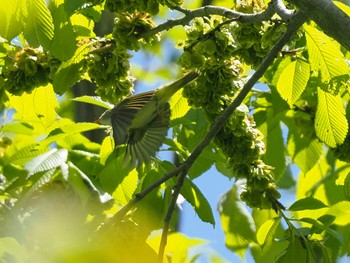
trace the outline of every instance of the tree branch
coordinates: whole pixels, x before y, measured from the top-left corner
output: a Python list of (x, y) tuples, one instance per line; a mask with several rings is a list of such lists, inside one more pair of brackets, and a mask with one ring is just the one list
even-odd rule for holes
[(285, 21), (288, 22), (289, 20), (292, 16), (294, 12), (295, 11), (287, 9), (282, 0), (274, 0), (272, 1), (275, 12)]
[(181, 18), (177, 19), (171, 19), (139, 35), (140, 38), (151, 36), (161, 32), (165, 30), (168, 30), (176, 26), (180, 25), (184, 26), (189, 24), (194, 18), (199, 17), (205, 17), (211, 15), (219, 15), (225, 17), (229, 19), (234, 19), (241, 22), (259, 22), (269, 20), (275, 13), (273, 5), (269, 4), (266, 10), (262, 12), (254, 14), (247, 14), (223, 7), (215, 6), (206, 6), (191, 10), (186, 9), (177, 7), (178, 8), (173, 8), (185, 14), (185, 16)]
[(188, 171), (191, 166), (205, 148), (212, 140), (221, 129), (225, 123), (237, 107), (239, 106), (255, 84), (263, 75), (282, 49), (291, 39), (294, 34), (305, 21), (304, 14), (298, 13), (293, 15), (293, 19), (288, 26), (287, 30), (271, 49), (269, 53), (264, 59), (261, 64), (244, 86), (238, 95), (224, 112), (224, 113), (217, 118), (214, 124), (206, 136), (198, 145), (189, 157), (180, 167), (184, 167), (178, 179), (176, 187), (171, 200), (165, 219), (158, 256), (158, 263), (162, 263), (169, 230), (169, 223), (176, 204), (177, 199), (180, 193), (180, 191)]
[(346, 14), (340, 9), (330, 0), (288, 0), (292, 3), (297, 7), (316, 23), (327, 35), (333, 38), (350, 51), (350, 17)]

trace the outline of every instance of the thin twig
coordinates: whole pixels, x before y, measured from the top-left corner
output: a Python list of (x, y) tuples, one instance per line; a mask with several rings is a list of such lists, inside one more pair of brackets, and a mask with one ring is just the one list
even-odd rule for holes
[(161, 240), (159, 247), (158, 256), (158, 263), (162, 263), (163, 261), (165, 248), (167, 243), (167, 239), (169, 231), (170, 222), (172, 217), (172, 215), (175, 209), (177, 201), (179, 195), (185, 179), (187, 174), (187, 170), (185, 168), (181, 173), (179, 177), (174, 191), (172, 197), (171, 201), (168, 208), (167, 213), (164, 219), (164, 223)]
[(184, 26), (189, 24), (194, 18), (199, 17), (205, 17), (211, 15), (217, 15), (225, 17), (229, 19), (234, 19), (241, 22), (249, 22), (251, 23), (265, 21), (269, 20), (275, 13), (273, 5), (269, 4), (266, 10), (259, 13), (253, 14), (249, 14), (238, 12), (234, 10), (222, 7), (216, 6), (206, 6), (202, 7), (192, 10), (182, 9), (184, 8), (178, 9), (179, 11), (185, 14), (185, 16), (181, 18), (175, 19), (171, 19), (139, 35), (140, 38), (152, 36), (163, 31), (168, 30), (176, 26), (180, 25)]

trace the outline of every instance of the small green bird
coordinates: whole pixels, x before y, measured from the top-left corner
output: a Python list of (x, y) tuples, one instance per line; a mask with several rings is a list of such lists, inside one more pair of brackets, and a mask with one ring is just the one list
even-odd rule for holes
[(170, 109), (169, 100), (179, 89), (197, 78), (199, 74), (196, 72), (191, 72), (176, 81), (168, 85), (158, 89), (130, 96), (124, 99), (113, 108), (103, 113), (97, 122), (102, 124), (112, 126), (112, 130), (115, 147), (126, 144), (125, 161), (134, 164), (138, 161), (140, 163), (149, 162), (163, 143), (164, 138), (166, 137), (170, 121)]

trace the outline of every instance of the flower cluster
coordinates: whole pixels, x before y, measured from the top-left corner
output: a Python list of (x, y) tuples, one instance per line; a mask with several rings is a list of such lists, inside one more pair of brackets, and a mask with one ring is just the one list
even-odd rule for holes
[[(257, 29), (252, 25), (246, 26), (251, 29), (247, 34), (237, 31), (236, 23), (226, 23), (215, 18), (202, 18), (196, 19), (191, 27), (187, 27), (188, 41), (181, 43), (185, 50), (179, 61), (182, 66), (187, 69), (199, 68), (201, 73), (197, 79), (185, 87), (183, 94), (188, 100), (190, 105), (202, 108), (211, 121), (217, 118), (228, 107), (240, 88), (244, 68), (240, 62), (243, 49), (254, 48), (256, 41), (265, 54), (267, 49), (261, 41), (262, 37), (261, 28)], [(262, 140), (263, 136), (260, 131), (256, 129), (253, 117), (249, 115), (248, 107), (242, 103), (236, 110), (216, 136), (215, 141), (216, 145), (224, 152), (228, 159), (227, 165), (233, 172), (236, 178), (246, 178), (246, 184), (242, 192), (241, 197), (249, 206), (263, 209), (275, 207), (276, 201), (280, 196), (274, 183), (273, 168), (262, 161), (262, 156), (265, 152), (265, 146)], [(262, 55), (253, 58), (251, 66), (262, 59)], [(247, 61), (247, 55), (243, 61)], [(253, 35), (255, 39), (250, 39)]]
[(7, 53), (4, 59), (4, 64), (2, 70), (2, 88), (10, 93), (14, 95), (20, 95), (24, 92), (30, 92), (36, 87), (43, 86), (48, 84), (50, 80), (49, 78), (50, 70), (48, 59), (45, 53), (40, 50), (29, 47), (26, 47), (22, 49), (14, 48)]
[(130, 67), (129, 60), (130, 56), (125, 49), (117, 49), (115, 44), (111, 41), (99, 41), (94, 45), (94, 49), (89, 52), (87, 59), (88, 73), (91, 80), (97, 84), (96, 93), (104, 100), (115, 103), (124, 97), (130, 95), (133, 89), (133, 79), (129, 72)]

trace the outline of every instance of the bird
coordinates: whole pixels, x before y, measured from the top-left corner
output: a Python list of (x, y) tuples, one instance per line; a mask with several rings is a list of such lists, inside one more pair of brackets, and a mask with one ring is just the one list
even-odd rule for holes
[(111, 109), (107, 110), (101, 115), (97, 122), (103, 125), (107, 125), (112, 127), (112, 135), (114, 142), (114, 147), (116, 148), (121, 145), (126, 145), (126, 149), (124, 157), (124, 163), (136, 164), (147, 163), (153, 158), (165, 139), (169, 127), (171, 114), (169, 102), (170, 98), (182, 87), (196, 79), (200, 74), (196, 71), (192, 71), (170, 84), (157, 89), (129, 96), (122, 100)]

